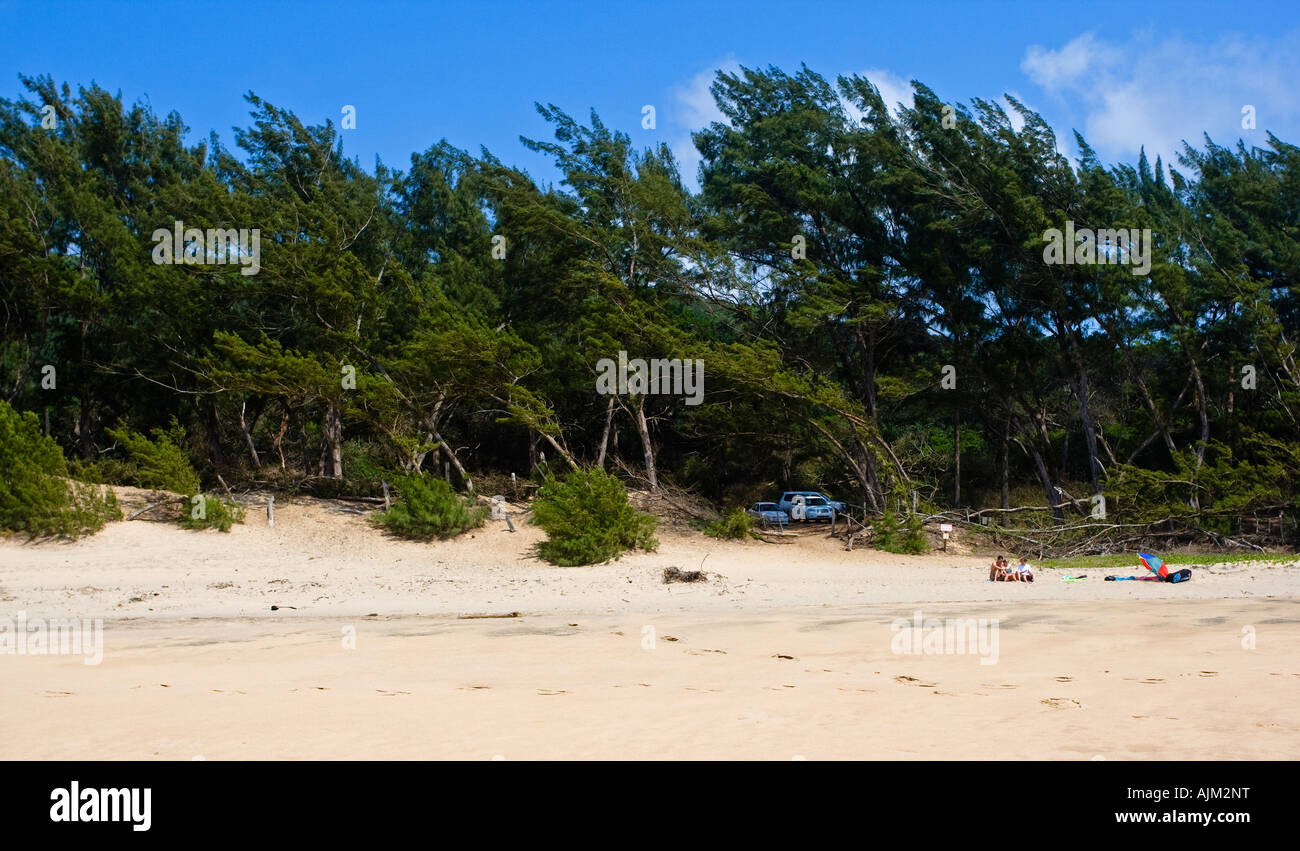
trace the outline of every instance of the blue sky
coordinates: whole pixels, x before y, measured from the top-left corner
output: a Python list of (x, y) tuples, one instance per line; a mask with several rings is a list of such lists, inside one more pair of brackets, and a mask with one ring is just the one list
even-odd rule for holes
[[(1198, 141), (1203, 130), (1223, 144), (1243, 138), (1263, 145), (1266, 130), (1300, 144), (1300, 4), (1277, 2), (999, 2), (787, 3), (751, 2), (449, 3), (213, 3), (23, 2), (0, 0), (0, 96), (19, 95), (18, 73), (47, 73), (74, 86), (96, 82), (131, 102), (145, 97), (158, 112), (179, 111), (198, 141), (215, 128), (229, 145), (233, 126), (246, 124), (249, 90), (313, 123), (339, 119), (345, 103), (357, 107), (357, 129), (344, 133), (345, 151), (370, 169), (377, 154), (391, 167), (406, 169), (410, 156), (442, 138), (476, 153), (480, 145), (546, 181), (555, 177), (545, 160), (519, 144), (519, 135), (550, 138), (532, 103), (550, 102), (583, 119), (593, 107), (606, 123), (647, 144), (668, 141), (692, 173), (696, 162), (688, 134), (716, 116), (706, 90), (715, 69), (773, 64), (794, 71), (802, 61), (826, 76), (865, 71), (890, 101), (910, 99), (906, 81), (920, 79), (949, 101), (1014, 93), (1056, 127), (1063, 151), (1074, 153), (1070, 130), (1079, 129), (1106, 161), (1135, 160), (1139, 145), (1168, 157), (1182, 137)], [(642, 106), (656, 106), (656, 129), (641, 129)], [(1242, 130), (1241, 109), (1254, 105), (1257, 129)]]

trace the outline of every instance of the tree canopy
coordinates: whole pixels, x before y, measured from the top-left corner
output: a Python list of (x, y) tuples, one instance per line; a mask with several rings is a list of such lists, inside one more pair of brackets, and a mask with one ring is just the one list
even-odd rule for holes
[[(1104, 503), (1113, 521), (1184, 522), (1229, 535), (1245, 517), (1300, 513), (1300, 370), (1295, 362), (1300, 323), (1300, 149), (1269, 134), (1263, 147), (1186, 143), (1177, 163), (1103, 164), (1081, 136), (1077, 163), (1060, 154), (1054, 130), (1014, 98), (949, 105), (919, 82), (912, 107), (891, 112), (868, 78), (827, 79), (805, 68), (720, 72), (711, 89), (724, 119), (698, 131), (699, 191), (688, 188), (668, 145), (639, 143), (591, 115), (585, 124), (552, 105), (538, 105), (554, 139), (523, 141), (553, 159), (563, 181), (546, 186), (484, 151), (477, 156), (439, 141), (397, 171), (378, 163), (372, 174), (344, 156), (343, 133), (247, 94), (251, 121), (227, 151), (215, 136), (192, 144), (182, 118), (105, 92), (24, 76), (25, 96), (0, 102), (0, 399), (34, 415), (64, 453), (88, 465), (124, 452), (114, 433), (183, 426), (199, 476), (340, 490), (370, 488), (377, 473), (409, 476), (446, 466), (463, 490), (479, 475), (604, 466), (653, 489), (671, 481), (730, 507), (793, 488), (818, 488), (879, 515), (915, 500), (935, 508), (1043, 506), (1058, 524)], [(652, 383), (597, 393), (598, 362), (621, 357), (657, 364), (703, 362), (702, 405)], [(1046, 233), (1066, 228), (1095, 235), (1069, 247), (1095, 262), (1046, 263)], [(157, 263), (158, 231), (178, 229), (181, 252)]]

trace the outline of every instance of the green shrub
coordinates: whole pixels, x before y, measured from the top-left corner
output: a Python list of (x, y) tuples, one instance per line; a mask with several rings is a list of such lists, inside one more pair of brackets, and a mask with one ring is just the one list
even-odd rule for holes
[(202, 495), (202, 501), (196, 501), (195, 495), (188, 495), (181, 513), (179, 524), (184, 528), (193, 530), (214, 529), (228, 533), (235, 522), (243, 523), (245, 515), (245, 509), (236, 502), (223, 500), (214, 495)]
[(458, 495), (446, 481), (432, 476), (398, 476), (394, 482), (400, 498), (388, 511), (375, 516), (373, 520), (396, 534), (414, 539), (449, 538), (483, 525), (487, 512), (472, 499)]
[(703, 530), (704, 534), (716, 538), (728, 540), (736, 540), (754, 536), (754, 520), (745, 509), (738, 507), (725, 515), (719, 520), (705, 526)]
[(191, 463), (184, 447), (186, 440), (184, 429), (173, 418), (169, 430), (155, 429), (151, 431), (152, 439), (124, 427), (106, 429), (107, 433), (122, 445), (135, 466), (134, 482), (138, 487), (164, 490), (191, 496), (199, 493), (201, 489), (200, 480)]
[(876, 533), (873, 543), (877, 549), (893, 552), (898, 545), (898, 534), (899, 526), (897, 516), (890, 510), (886, 510), (878, 523), (874, 524)]
[(926, 552), (928, 548), (924, 533), (922, 519), (919, 513), (911, 513), (905, 525), (905, 532), (899, 548), (900, 552), (910, 554), (918, 554)]
[(923, 526), (920, 514), (910, 513), (905, 522), (900, 526), (897, 516), (892, 511), (886, 511), (877, 527), (877, 534), (874, 543), (877, 549), (899, 554), (918, 554), (926, 552), (928, 547), (924, 534)]
[(627, 550), (637, 548), (652, 550), (658, 546), (653, 534), (657, 522), (654, 517), (637, 511), (629, 504), (626, 490), (621, 482), (601, 469), (574, 470), (562, 480), (547, 478), (534, 505), (533, 522), (546, 530), (549, 539), (537, 546), (541, 557), (557, 565), (569, 566), (599, 563), (618, 557)]
[(104, 456), (91, 460), (76, 458), (70, 459), (68, 463), (70, 475), (78, 481), (96, 484), (121, 485), (134, 485), (137, 479), (137, 465), (129, 460)]
[(74, 536), (96, 531), (109, 521), (120, 519), (122, 515), (111, 489), (101, 498), (93, 488), (70, 481), (66, 462), (57, 444), (41, 433), (37, 417), (32, 413), (21, 414), (0, 400), (0, 495), (0, 533), (24, 532), (31, 537), (42, 535)]

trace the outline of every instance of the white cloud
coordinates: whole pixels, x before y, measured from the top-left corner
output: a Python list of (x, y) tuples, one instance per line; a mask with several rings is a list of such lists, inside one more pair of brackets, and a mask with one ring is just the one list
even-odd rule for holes
[[(1062, 132), (1076, 127), (1104, 161), (1135, 161), (1142, 145), (1152, 160), (1158, 155), (1175, 164), (1184, 139), (1199, 147), (1206, 132), (1218, 143), (1228, 145), (1243, 137), (1249, 144), (1264, 144), (1266, 128), (1287, 137), (1300, 119), (1300, 95), (1291, 83), (1300, 76), (1300, 57), (1294, 49), (1296, 33), (1284, 34), (1274, 39), (1225, 36), (1214, 42), (1193, 43), (1177, 37), (1156, 38), (1152, 33), (1137, 33), (1123, 45), (1104, 42), (1087, 32), (1054, 51), (1038, 45), (1028, 47), (1020, 68), (1066, 110), (1067, 122)], [(1256, 106), (1258, 130), (1241, 128), (1242, 107), (1248, 104)]]
[(702, 158), (691, 139), (691, 132), (704, 128), (716, 121), (725, 121), (725, 117), (717, 105), (710, 90), (718, 72), (737, 73), (741, 67), (734, 57), (730, 56), (723, 61), (694, 75), (688, 83), (674, 90), (672, 97), (676, 108), (673, 112), (672, 125), (675, 132), (670, 145), (686, 185), (693, 187), (697, 186), (697, 171)]
[[(899, 105), (911, 108), (914, 104), (914, 93), (909, 82), (887, 69), (874, 68), (859, 72), (858, 76), (866, 78), (877, 88), (889, 112), (897, 118), (900, 112)], [(854, 117), (859, 117), (855, 109), (849, 114)]]

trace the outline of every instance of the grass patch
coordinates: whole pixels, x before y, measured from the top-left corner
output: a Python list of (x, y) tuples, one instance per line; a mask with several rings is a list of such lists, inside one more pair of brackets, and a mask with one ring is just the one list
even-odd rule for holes
[[(1239, 563), (1282, 564), (1300, 562), (1300, 554), (1222, 553), (1204, 554), (1173, 554), (1160, 556), (1166, 564), (1188, 566)], [(1131, 568), (1136, 570), (1145, 570), (1135, 554), (1079, 556), (1044, 560), (1038, 565), (1043, 568), (1075, 570), (1084, 569), (1116, 569)]]

